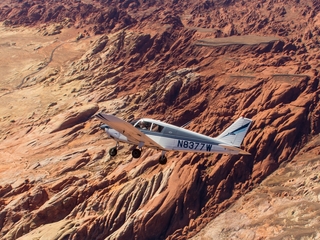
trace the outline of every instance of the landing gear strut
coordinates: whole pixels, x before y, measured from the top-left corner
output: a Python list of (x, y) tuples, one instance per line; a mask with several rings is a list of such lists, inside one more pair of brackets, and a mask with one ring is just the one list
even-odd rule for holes
[(132, 157), (135, 158), (140, 158), (141, 154), (141, 150), (136, 148), (137, 149), (133, 149), (132, 152)]

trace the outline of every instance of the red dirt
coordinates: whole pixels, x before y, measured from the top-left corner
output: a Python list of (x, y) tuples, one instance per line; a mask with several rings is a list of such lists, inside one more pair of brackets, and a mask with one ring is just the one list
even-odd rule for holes
[[(319, 232), (308, 216), (316, 215), (317, 183), (307, 185), (298, 193), (272, 187), (295, 187), (287, 181), (304, 181), (303, 172), (306, 164), (314, 164), (305, 168), (316, 183), (318, 169), (315, 158), (319, 155), (320, 112), (319, 65), (320, 5), (318, 1), (291, 1), (255, 3), (244, 1), (154, 1), (51, 1), (3, 1), (0, 5), (0, 19), (3, 23), (0, 38), (1, 66), (0, 151), (0, 235), (2, 239), (31, 239), (44, 237), (48, 239), (187, 239), (201, 231), (199, 237), (251, 238), (286, 237), (287, 231), (298, 220), (301, 231), (292, 232), (293, 236), (302, 237), (318, 236)], [(179, 125), (190, 121), (189, 129), (212, 136), (218, 134), (240, 115), (252, 118), (254, 123), (243, 144), (252, 156), (227, 156), (223, 155), (167, 153), (168, 160), (167, 166), (159, 166), (157, 160), (160, 153), (146, 149), (139, 160), (131, 159), (129, 147), (125, 145), (114, 159), (107, 155), (108, 149), (115, 144), (99, 128), (100, 122), (92, 116), (100, 110), (128, 119), (143, 117), (151, 117)], [(289, 204), (288, 195), (298, 199), (296, 207), (300, 210), (289, 216), (280, 207)], [(265, 193), (275, 211), (268, 211), (266, 202), (257, 198)], [(229, 229), (220, 222), (231, 215)], [(205, 225), (220, 223), (211, 233)], [(290, 179), (278, 180), (284, 171)], [(236, 227), (241, 218), (245, 218), (238, 232)], [(290, 172), (286, 167), (287, 162), (291, 168), (303, 169)], [(300, 204), (309, 201), (305, 213)], [(243, 203), (245, 198), (256, 207)], [(310, 191), (313, 198), (309, 199), (305, 191)], [(287, 219), (285, 227), (280, 219)], [(259, 183), (264, 187), (259, 193)]]

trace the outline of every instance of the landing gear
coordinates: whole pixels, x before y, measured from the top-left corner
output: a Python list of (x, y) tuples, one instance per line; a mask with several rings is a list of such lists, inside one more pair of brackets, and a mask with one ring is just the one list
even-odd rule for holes
[(165, 155), (161, 155), (159, 159), (159, 164), (164, 165), (167, 163), (167, 159)]
[(117, 142), (116, 146), (110, 149), (109, 151), (109, 155), (112, 157), (116, 156), (117, 154), (117, 150), (119, 146), (119, 143)]
[(140, 158), (141, 154), (141, 150), (136, 148), (137, 149), (133, 149), (132, 152), (132, 157), (135, 158)]
[(117, 155), (117, 147), (114, 147), (109, 150), (109, 155), (113, 157)]

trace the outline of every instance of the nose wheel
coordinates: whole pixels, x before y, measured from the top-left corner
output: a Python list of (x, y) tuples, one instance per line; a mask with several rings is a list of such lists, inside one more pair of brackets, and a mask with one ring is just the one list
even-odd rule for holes
[(132, 157), (135, 158), (140, 158), (141, 154), (141, 150), (136, 148), (137, 149), (133, 149), (132, 152)]
[(119, 146), (119, 143), (117, 142), (116, 146), (110, 149), (109, 151), (109, 155), (112, 157), (116, 156), (117, 154), (117, 150)]

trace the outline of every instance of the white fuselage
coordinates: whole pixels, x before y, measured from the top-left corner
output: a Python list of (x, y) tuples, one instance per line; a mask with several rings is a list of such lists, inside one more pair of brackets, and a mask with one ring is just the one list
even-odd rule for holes
[[(141, 129), (141, 133), (142, 132), (165, 149), (167, 151), (173, 150), (176, 151), (189, 152), (212, 153), (240, 154), (238, 153), (240, 152), (231, 150), (218, 145), (225, 143), (216, 139), (184, 129), (176, 129), (174, 130), (184, 131), (184, 136), (174, 136), (172, 131), (167, 133), (157, 133), (146, 130)], [(135, 144), (127, 140), (126, 136), (111, 128), (106, 128), (105, 130), (108, 135), (117, 141), (124, 142), (131, 144)]]
[[(132, 153), (134, 158), (140, 157), (142, 147), (147, 147), (162, 150), (162, 157), (164, 156), (164, 152), (169, 151), (195, 152), (206, 153), (223, 153), (235, 155), (239, 154), (246, 155), (251, 155), (240, 148), (242, 142), (253, 120), (242, 117), (239, 118), (227, 128), (218, 136), (214, 138), (188, 130), (182, 127), (178, 127), (167, 123), (152, 119), (144, 118), (130, 122), (125, 121), (113, 115), (109, 115), (100, 113), (95, 116), (105, 123), (102, 127), (110, 137), (114, 138), (118, 142), (124, 142), (135, 145), (137, 147)], [(113, 148), (110, 154), (112, 156), (116, 156), (116, 148)], [(162, 158), (161, 162), (165, 162)]]

